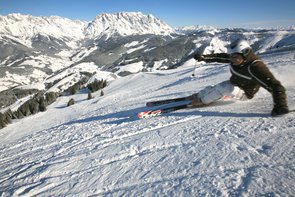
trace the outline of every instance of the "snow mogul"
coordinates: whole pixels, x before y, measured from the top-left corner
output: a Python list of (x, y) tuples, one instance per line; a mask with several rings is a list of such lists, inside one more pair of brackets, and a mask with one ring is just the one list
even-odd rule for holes
[(271, 115), (276, 116), (286, 114), (289, 112), (287, 101), (286, 91), (283, 85), (274, 76), (265, 64), (259, 57), (255, 55), (249, 44), (244, 40), (239, 39), (231, 43), (228, 50), (229, 54), (224, 53), (204, 55), (198, 54), (194, 55), (194, 59), (198, 61), (228, 63), (230, 63), (230, 71), (232, 75), (229, 80), (225, 81), (213, 86), (209, 86), (197, 93), (190, 96), (193, 107), (198, 107), (212, 103), (227, 95), (230, 95), (241, 100), (252, 99), (259, 90), (261, 86), (271, 93), (274, 105)]

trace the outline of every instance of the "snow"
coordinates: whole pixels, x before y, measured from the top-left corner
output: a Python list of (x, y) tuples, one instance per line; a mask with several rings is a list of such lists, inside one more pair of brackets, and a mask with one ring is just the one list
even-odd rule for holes
[(39, 83), (35, 83), (31, 85), (25, 85), (17, 87), (20, 89), (34, 89), (41, 90), (45, 90), (45, 86), (44, 83), (40, 82)]
[(90, 82), (92, 82), (96, 79), (99, 80), (103, 79), (108, 81), (112, 81), (119, 77), (117, 75), (110, 72), (104, 71), (99, 70), (97, 65), (96, 65), (92, 62), (84, 62), (86, 63), (81, 63), (74, 66), (46, 80), (47, 83), (51, 83), (57, 80), (61, 80), (47, 91), (48, 92), (58, 92), (62, 90), (64, 90), (78, 82), (81, 78), (81, 73), (86, 72), (90, 73), (95, 75), (90, 79), (89, 83)]
[(139, 62), (133, 63), (122, 66), (120, 68), (116, 73), (124, 72), (127, 71), (125, 72), (136, 73), (142, 71), (143, 67), (143, 62), (141, 61)]
[(43, 35), (51, 35), (57, 37), (71, 37), (77, 39), (83, 39), (84, 37), (83, 33), (83, 29), (86, 25), (86, 23), (81, 21), (76, 21), (56, 16), (46, 17), (37, 17), (29, 15), (15, 14), (10, 14), (6, 16), (1, 16), (1, 24), (0, 32), (22, 38), (21, 40), (25, 39), (27, 41), (36, 34), (39, 33)]
[(18, 84), (26, 84), (30, 83), (30, 81), (27, 77), (20, 75), (16, 74), (12, 74), (8, 71), (5, 72), (6, 76), (3, 78), (2, 79), (4, 80), (1, 80), (0, 87), (0, 89), (5, 89), (6, 84), (7, 85), (5, 82), (11, 82), (9, 81), (13, 82), (16, 81), (20, 83)]
[(72, 59), (74, 62), (78, 62), (89, 55), (90, 54), (95, 51), (98, 47), (96, 46), (89, 48), (82, 47), (81, 49), (78, 49), (79, 53), (75, 55)]
[(135, 51), (142, 49), (146, 47), (146, 45), (142, 45), (135, 48), (132, 48), (126, 51), (127, 54), (129, 54)]
[(180, 27), (176, 28), (176, 31), (180, 33), (185, 33), (183, 34), (198, 32), (206, 31), (209, 34), (214, 35), (220, 31), (216, 28), (211, 26), (201, 26), (197, 25), (199, 26), (188, 26)]
[[(1, 78), (0, 85), (0, 90), (5, 90), (16, 86), (17, 85), (32, 85), (32, 81), (36, 82), (40, 82), (44, 81), (44, 79), (48, 77), (48, 74), (40, 70), (39, 69), (45, 68), (50, 70), (53, 72), (55, 72), (71, 65), (73, 62), (67, 59), (62, 59), (54, 57), (51, 57), (43, 55), (39, 55), (35, 57), (33, 56), (27, 57), (26, 60), (19, 64), (18, 68), (22, 68), (25, 69), (25, 66), (28, 65), (38, 69), (32, 69), (34, 70), (30, 73), (21, 73), (17, 74), (8, 72), (7, 70), (6, 75), (6, 76)], [(16, 62), (11, 63), (8, 67), (19, 61), (19, 60), (14, 61)]]
[(85, 31), (85, 35), (90, 38), (106, 36), (106, 41), (112, 34), (117, 34), (125, 36), (128, 35), (145, 34), (168, 35), (175, 33), (174, 29), (172, 28), (164, 22), (158, 19), (151, 15), (145, 15), (140, 12), (121, 12), (114, 14), (109, 14), (105, 13), (96, 16), (95, 20), (88, 24), (87, 28)]
[(168, 62), (168, 61), (167, 57), (166, 59), (158, 61), (154, 61), (154, 64), (152, 69), (155, 70), (156, 70), (162, 67), (163, 63)]
[[(137, 41), (133, 41), (129, 43), (126, 43), (124, 46), (124, 47), (129, 48), (131, 48), (127, 50), (126, 53), (129, 54), (140, 49), (142, 49), (146, 47), (148, 45), (142, 45), (147, 42), (148, 42), (148, 39), (146, 39), (141, 42)], [(137, 46), (138, 45), (140, 46)]]
[[(20, 38), (21, 42), (28, 46), (31, 46), (31, 38), (38, 33), (42, 35), (51, 35), (60, 38), (64, 38), (64, 37), (76, 40), (84, 39), (84, 33), (83, 31), (86, 25), (86, 22), (70, 20), (70, 19), (60, 17), (56, 16), (46, 17), (37, 17), (29, 15), (14, 14), (10, 14), (6, 16), (1, 16), (0, 24), (1, 24), (0, 28), (0, 32), (7, 35), (11, 35), (17, 38)], [(77, 44), (74, 42), (68, 42), (69, 46), (73, 47), (77, 47)]]
[(129, 43), (128, 43), (123, 46), (127, 48), (135, 46), (139, 44), (139, 41), (134, 41)]
[[(0, 131), (0, 196), (7, 196), (290, 196), (294, 196), (295, 166), (295, 114), (291, 113), (282, 117), (272, 118), (269, 114), (273, 106), (271, 96), (267, 91), (261, 89), (254, 99), (247, 101), (221, 101), (207, 107), (196, 109), (187, 109), (148, 119), (138, 119), (136, 113), (142, 110), (146, 110), (145, 103), (149, 101), (190, 95), (209, 85), (216, 84), (230, 77), (228, 64), (197, 64), (191, 59), (178, 69), (135, 74), (115, 79), (104, 91), (105, 95), (100, 97), (100, 92), (94, 93), (94, 99), (88, 100), (85, 90), (75, 95), (61, 97), (44, 112), (15, 121)], [(295, 101), (295, 82), (289, 77), (294, 76), (295, 61), (293, 52), (284, 52), (261, 57), (286, 86), (290, 108), (294, 109)], [(74, 98), (78, 102), (70, 107), (65, 107), (70, 98)], [(190, 76), (195, 72), (195, 78)]]
[(259, 51), (261, 53), (266, 51), (268, 51), (266, 50), (271, 48), (284, 37), (287, 33), (288, 32), (282, 31), (277, 33), (275, 33), (277, 34), (272, 37), (270, 37)]
[(113, 73), (112, 73), (105, 71), (96, 71), (96, 72), (91, 78), (89, 81), (89, 83), (94, 82), (96, 80), (105, 80), (109, 82), (111, 82), (117, 79), (118, 77), (119, 79), (119, 76)]
[(216, 37), (213, 37), (211, 41), (210, 42), (209, 46), (206, 47), (203, 53), (204, 54), (221, 53), (225, 53), (227, 52), (227, 48), (226, 47), (229, 43), (223, 41)]
[[(4, 90), (14, 82), (18, 82), (18, 88), (27, 89), (32, 89), (45, 90), (45, 84), (53, 83), (59, 81), (46, 92), (59, 92), (65, 90), (80, 80), (83, 72), (87, 72), (93, 74), (93, 75), (89, 82), (93, 82), (95, 79), (99, 80), (103, 79), (109, 82), (114, 80), (119, 77), (115, 74), (110, 72), (104, 71), (99, 70), (98, 66), (91, 62), (84, 62), (86, 63), (81, 63), (71, 67), (69, 67), (65, 70), (59, 73), (49, 77), (46, 73), (40, 70), (34, 69), (29, 78), (20, 74), (12, 74), (6, 70), (6, 76), (1, 80), (0, 85), (0, 91)], [(52, 61), (55, 59), (45, 58), (44, 59), (36, 57), (34, 60), (27, 60), (22, 64), (25, 65), (29, 63), (35, 66), (39, 65), (42, 67), (46, 65), (47, 61)], [(52, 70), (58, 69), (62, 64), (62, 60), (56, 60), (53, 64), (49, 66)], [(35, 79), (35, 83), (31, 83), (30, 78)], [(68, 61), (64, 61), (64, 63), (69, 63)]]

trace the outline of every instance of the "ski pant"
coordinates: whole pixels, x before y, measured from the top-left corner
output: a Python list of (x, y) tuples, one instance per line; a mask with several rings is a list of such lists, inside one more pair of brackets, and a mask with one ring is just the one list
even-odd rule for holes
[(209, 86), (205, 88), (197, 93), (197, 97), (201, 100), (203, 104), (209, 104), (222, 98), (225, 96), (230, 96), (228, 97), (233, 98), (239, 100), (246, 100), (247, 98), (243, 90), (236, 86), (232, 85), (230, 81), (228, 80), (226, 81), (224, 81), (218, 84), (213, 86)]

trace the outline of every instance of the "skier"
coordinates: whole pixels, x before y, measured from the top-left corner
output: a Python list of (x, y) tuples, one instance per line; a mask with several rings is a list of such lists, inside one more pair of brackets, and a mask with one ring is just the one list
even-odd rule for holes
[(232, 75), (229, 80), (225, 81), (213, 86), (209, 86), (197, 93), (189, 97), (192, 101), (192, 105), (195, 107), (206, 105), (218, 100), (224, 96), (229, 95), (241, 100), (252, 99), (258, 91), (260, 87), (262, 87), (272, 94), (274, 105), (271, 115), (275, 116), (289, 113), (285, 89), (279, 81), (274, 76), (261, 59), (256, 56), (248, 43), (244, 40), (238, 39), (230, 44), (229, 50), (229, 54), (224, 53), (205, 55), (197, 54), (193, 57), (198, 61), (213, 62), (230, 63), (230, 70)]

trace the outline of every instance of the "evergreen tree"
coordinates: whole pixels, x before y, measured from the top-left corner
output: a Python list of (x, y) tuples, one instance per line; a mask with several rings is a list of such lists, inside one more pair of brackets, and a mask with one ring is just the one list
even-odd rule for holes
[(68, 92), (72, 95), (76, 94), (80, 89), (81, 85), (79, 82), (75, 84), (67, 89), (66, 92)]
[(102, 80), (104, 79), (100, 80), (96, 80), (93, 82), (89, 84), (88, 84), (87, 88), (92, 92), (95, 92), (101, 89), (102, 89), (107, 86), (107, 84), (106, 80)]
[(0, 129), (5, 127), (6, 125), (4, 120), (4, 116), (0, 111)]
[(53, 92), (49, 92), (45, 94), (45, 98), (47, 102), (47, 105), (49, 105), (56, 101), (57, 96), (58, 98), (58, 93)]
[(70, 106), (75, 104), (75, 101), (72, 97), (68, 102), (67, 106)]
[(25, 103), (19, 107), (19, 109), (24, 116), (28, 116), (31, 115), (30, 107), (28, 102)]
[(35, 114), (39, 112), (39, 104), (36, 98), (34, 98), (30, 100), (29, 103), (29, 107), (31, 114)]
[(42, 96), (39, 101), (39, 110), (42, 112), (46, 111), (47, 103), (46, 98), (45, 100), (44, 96)]
[(9, 110), (7, 110), (4, 114), (4, 120), (6, 124), (10, 124), (13, 116), (13, 114), (10, 108)]
[(101, 88), (105, 88), (107, 85), (107, 81), (105, 79), (103, 82), (103, 87)]
[(88, 94), (88, 98), (87, 99), (89, 100), (93, 98), (92, 93), (91, 95), (91, 91), (89, 91)]
[(19, 119), (24, 118), (24, 115), (20, 109), (18, 109), (18, 110), (14, 112), (14, 116), (18, 118)]

